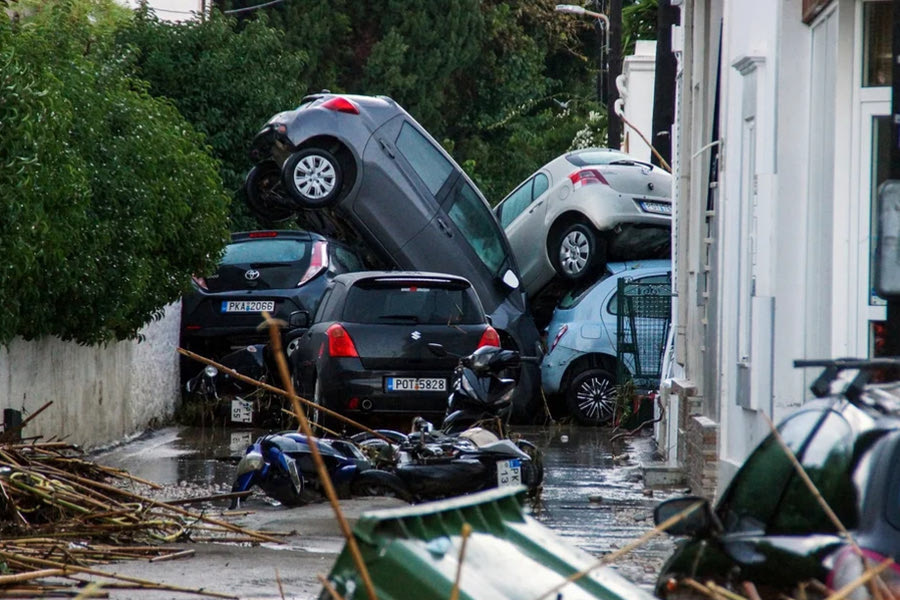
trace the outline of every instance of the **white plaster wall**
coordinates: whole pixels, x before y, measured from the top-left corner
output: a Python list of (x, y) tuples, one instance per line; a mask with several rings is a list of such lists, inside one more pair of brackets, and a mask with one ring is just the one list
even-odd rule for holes
[[(179, 21), (192, 19), (203, 10), (204, 6), (208, 9), (214, 0), (148, 0), (147, 4), (161, 20)], [(131, 8), (135, 8), (139, 6), (142, 0), (120, 0), (121, 3)]]
[(90, 448), (117, 441), (171, 415), (179, 398), (179, 373), (176, 349), (179, 340), (180, 302), (166, 308), (163, 318), (147, 325), (141, 330), (144, 340), (113, 343), (104, 347), (86, 346), (51, 338), (28, 341), (16, 339), (6, 347), (0, 347), (0, 407), (21, 410), (25, 419), (49, 401), (54, 403), (24, 427), (23, 436), (43, 436), (44, 441), (55, 437)]
[[(623, 62), (623, 80), (626, 88), (625, 109), (625, 118), (647, 139), (653, 139), (652, 121), (654, 94), (656, 41), (636, 41), (634, 54), (626, 57)], [(623, 147), (628, 154), (645, 161), (651, 161), (652, 156), (650, 147), (636, 131), (625, 124), (625, 143)]]

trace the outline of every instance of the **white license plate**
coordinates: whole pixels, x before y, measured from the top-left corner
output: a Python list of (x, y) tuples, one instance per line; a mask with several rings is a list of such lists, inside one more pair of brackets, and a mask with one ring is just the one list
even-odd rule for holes
[(522, 485), (521, 464), (520, 459), (512, 459), (497, 463), (497, 475), (498, 487), (518, 486)]
[(386, 392), (405, 392), (428, 391), (442, 392), (446, 391), (447, 382), (445, 378), (423, 378), (401, 377), (385, 377), (384, 382)]
[(272, 300), (267, 300), (263, 301), (223, 301), (221, 307), (222, 313), (230, 313), (235, 312), (239, 313), (254, 312), (262, 312), (264, 311), (273, 312), (275, 308), (275, 302)]
[(241, 400), (243, 399), (234, 399), (231, 403), (231, 422), (251, 423), (253, 416), (253, 406), (252, 402)]

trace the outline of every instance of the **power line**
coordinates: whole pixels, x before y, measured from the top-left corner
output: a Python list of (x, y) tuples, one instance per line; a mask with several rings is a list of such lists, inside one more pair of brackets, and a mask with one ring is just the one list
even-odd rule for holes
[(245, 12), (262, 8), (277, 4), (282, 2), (285, 0), (270, 0), (272, 1), (261, 4), (242, 8), (223, 11), (224, 14), (229, 14)]

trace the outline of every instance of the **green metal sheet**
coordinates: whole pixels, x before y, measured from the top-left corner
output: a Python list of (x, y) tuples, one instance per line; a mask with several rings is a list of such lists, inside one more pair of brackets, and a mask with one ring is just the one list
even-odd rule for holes
[[(565, 578), (597, 563), (596, 558), (565, 542), (544, 526), (522, 512), (525, 488), (496, 489), (442, 501), (395, 509), (366, 513), (357, 522), (354, 533), (380, 600), (446, 600), (450, 598), (459, 563), (463, 524), (467, 522), (473, 530), (466, 543), (460, 580), (460, 600), (533, 600), (563, 582)], [(652, 600), (653, 596), (608, 567), (602, 567), (560, 590), (563, 600), (595, 599), (612, 600)], [(345, 546), (328, 577), (346, 600), (369, 600), (349, 552)], [(330, 595), (323, 589), (321, 599), (330, 599)], [(547, 598), (558, 600), (556, 592)]]

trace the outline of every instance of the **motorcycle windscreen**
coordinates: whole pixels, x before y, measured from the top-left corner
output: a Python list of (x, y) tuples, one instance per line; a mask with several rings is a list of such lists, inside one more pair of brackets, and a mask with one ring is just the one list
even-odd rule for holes
[(425, 280), (418, 281), (382, 282), (375, 280), (354, 286), (349, 292), (341, 322), (353, 340), (363, 366), (368, 369), (405, 371), (431, 369), (452, 370), (457, 360), (451, 356), (438, 357), (428, 347), (428, 343), (439, 343), (451, 354), (466, 355), (475, 350), (486, 328), (485, 319), (471, 287), (453, 282), (442, 284)]

